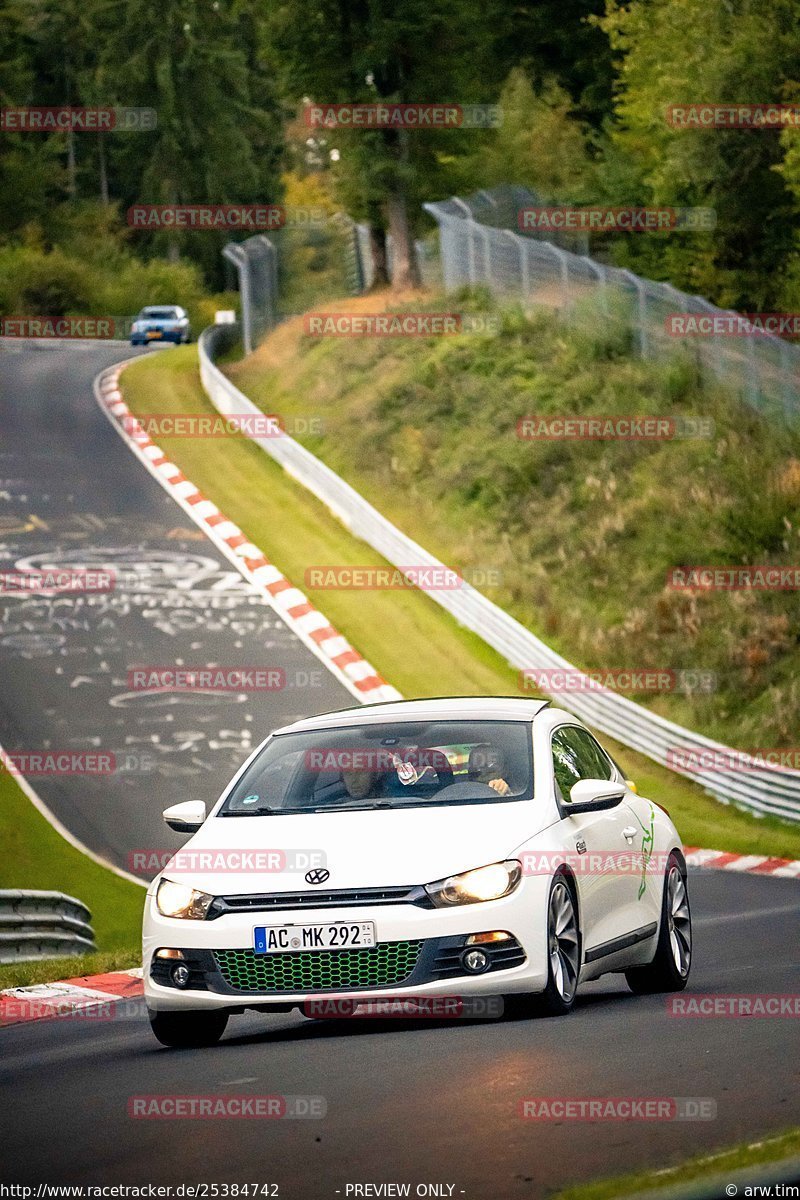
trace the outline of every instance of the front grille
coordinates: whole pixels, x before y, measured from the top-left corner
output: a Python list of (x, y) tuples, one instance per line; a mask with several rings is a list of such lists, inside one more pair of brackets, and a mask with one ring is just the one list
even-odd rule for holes
[(206, 919), (212, 920), (231, 912), (257, 912), (338, 907), (353, 907), (378, 904), (412, 904), (418, 907), (433, 908), (430, 898), (421, 886), (399, 886), (384, 888), (368, 888), (326, 891), (309, 891), (217, 896), (209, 908)]
[(327, 991), (387, 987), (402, 983), (415, 969), (423, 942), (418, 940), (381, 943), (371, 948), (256, 955), (251, 949), (218, 950), (213, 953), (224, 982), (237, 991), (261, 993)]

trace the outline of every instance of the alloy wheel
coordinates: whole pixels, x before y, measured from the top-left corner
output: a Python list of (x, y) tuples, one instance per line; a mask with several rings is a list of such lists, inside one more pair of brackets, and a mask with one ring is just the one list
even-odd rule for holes
[(573, 900), (568, 886), (560, 880), (555, 883), (550, 896), (548, 936), (551, 974), (556, 989), (563, 1001), (570, 1003), (576, 989), (579, 969), (579, 942), (577, 922)]
[(667, 881), (667, 915), (670, 945), (675, 965), (681, 976), (685, 977), (688, 973), (691, 961), (692, 945), (691, 919), (685, 883), (678, 867), (672, 866)]

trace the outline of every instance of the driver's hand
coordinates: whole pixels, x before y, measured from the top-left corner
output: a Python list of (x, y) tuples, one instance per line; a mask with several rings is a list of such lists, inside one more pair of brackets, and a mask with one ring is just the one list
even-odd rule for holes
[(505, 780), (501, 778), (489, 780), (488, 785), (499, 794), (504, 796), (510, 794), (511, 789)]

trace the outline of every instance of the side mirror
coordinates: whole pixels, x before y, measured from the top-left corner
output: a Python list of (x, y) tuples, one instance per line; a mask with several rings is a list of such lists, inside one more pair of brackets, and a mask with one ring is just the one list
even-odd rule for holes
[(202, 825), (206, 818), (206, 807), (204, 802), (195, 800), (180, 803), (167, 808), (163, 813), (163, 818), (168, 827), (179, 833), (193, 833)]
[(612, 781), (593, 779), (583, 779), (575, 783), (570, 790), (570, 802), (565, 808), (568, 813), (583, 813), (601, 811), (616, 807), (623, 799), (624, 793), (619, 784)]

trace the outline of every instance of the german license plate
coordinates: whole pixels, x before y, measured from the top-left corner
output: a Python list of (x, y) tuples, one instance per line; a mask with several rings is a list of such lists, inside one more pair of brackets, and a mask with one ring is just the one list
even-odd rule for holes
[(148, 331), (146, 334), (146, 339), (160, 339), (162, 336), (162, 331)]
[(254, 928), (254, 953), (261, 954), (296, 952), (315, 950), (358, 949), (373, 947), (376, 943), (375, 926), (373, 922), (335, 922), (327, 924), (259, 926)]

